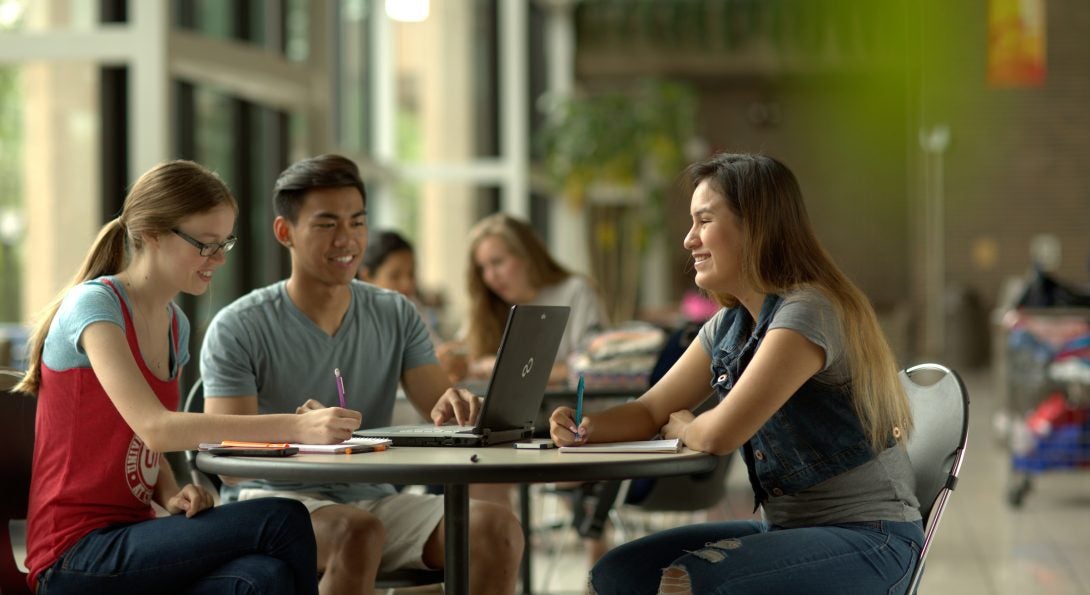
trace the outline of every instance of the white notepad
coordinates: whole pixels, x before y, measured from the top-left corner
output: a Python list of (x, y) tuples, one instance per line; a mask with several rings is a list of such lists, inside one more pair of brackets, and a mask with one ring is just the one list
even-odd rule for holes
[(383, 450), (392, 444), (391, 439), (381, 438), (366, 438), (354, 437), (343, 442), (335, 444), (300, 444), (292, 443), (290, 446), (299, 448), (299, 454), (339, 453), (352, 452), (368, 452), (365, 450), (356, 450), (360, 447), (370, 447), (370, 450)]
[(658, 440), (651, 440), (607, 443), (598, 443), (576, 446), (565, 446), (558, 448), (561, 453), (676, 453), (680, 451), (681, 445), (678, 439), (662, 439)]
[(222, 443), (203, 443), (199, 444), (199, 450), (205, 451), (215, 447), (227, 446), (244, 447), (248, 446), (259, 447), (270, 447), (274, 446), (285, 447), (297, 447), (300, 454), (342, 453), (367, 452), (387, 449), (392, 443), (391, 439), (381, 438), (366, 438), (354, 437), (343, 442), (334, 444), (311, 444), (291, 443), (275, 444), (240, 442), (226, 444)]

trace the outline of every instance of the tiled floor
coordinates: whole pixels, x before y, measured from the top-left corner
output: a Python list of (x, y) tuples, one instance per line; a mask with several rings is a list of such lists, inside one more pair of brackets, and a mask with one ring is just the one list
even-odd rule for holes
[[(994, 413), (1000, 405), (990, 371), (963, 373), (971, 398), (970, 439), (959, 485), (949, 503), (929, 558), (920, 593), (995, 594), (1090, 594), (1090, 468), (1072, 472), (1046, 472), (1033, 477), (1032, 488), (1020, 509), (1013, 509), (1007, 502), (1010, 454), (993, 429)], [(570, 538), (558, 562), (551, 560), (542, 546), (536, 549), (534, 564), (534, 593), (583, 594), (586, 565), (582, 552)], [(735, 515), (745, 515), (751, 496), (742, 465), (734, 465), (728, 478), (728, 509)], [(550, 563), (558, 570), (549, 572)]]

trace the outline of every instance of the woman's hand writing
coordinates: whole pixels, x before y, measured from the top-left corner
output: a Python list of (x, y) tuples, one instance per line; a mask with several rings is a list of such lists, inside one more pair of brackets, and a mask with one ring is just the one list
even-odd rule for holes
[(564, 406), (556, 408), (550, 417), (550, 436), (558, 446), (566, 446), (585, 444), (593, 430), (593, 422), (589, 416), (584, 415), (581, 422), (577, 427), (574, 417), (574, 411), (569, 407)]
[(357, 411), (335, 407), (325, 407), (313, 399), (309, 399), (295, 411), (299, 414), (298, 435), (298, 441), (307, 444), (334, 444), (351, 438), (352, 432), (360, 427), (362, 420), (362, 415)]

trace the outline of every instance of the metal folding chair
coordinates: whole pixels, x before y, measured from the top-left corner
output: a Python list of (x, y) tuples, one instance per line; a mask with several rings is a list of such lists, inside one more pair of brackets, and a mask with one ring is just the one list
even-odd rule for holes
[(927, 363), (911, 367), (901, 372), (900, 377), (904, 385), (911, 405), (914, 423), (914, 430), (907, 444), (908, 454), (915, 472), (916, 490), (925, 529), (925, 539), (908, 593), (915, 593), (921, 579), (925, 562), (948, 500), (956, 486), (962, 463), (968, 435), (969, 411), (969, 396), (964, 384), (955, 371), (937, 364)]

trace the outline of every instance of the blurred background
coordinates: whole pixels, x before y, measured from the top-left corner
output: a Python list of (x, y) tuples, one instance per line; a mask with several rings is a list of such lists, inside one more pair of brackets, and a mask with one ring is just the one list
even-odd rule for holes
[[(502, 210), (530, 221), (561, 263), (598, 281), (614, 324), (636, 319), (671, 328), (682, 317), (683, 299), (695, 290), (682, 238), (688, 226), (688, 198), (678, 182), (682, 167), (715, 151), (763, 152), (783, 160), (798, 175), (816, 231), (834, 258), (873, 301), (901, 366), (938, 360), (965, 374), (974, 402), (974, 438), (963, 488), (924, 583), (941, 592), (1089, 592), (1085, 482), (1058, 483), (1023, 507), (1031, 475), (1044, 469), (1090, 469), (1090, 3), (1081, 0), (504, 0), (0, 0), (0, 365), (22, 366), (27, 325), (74, 273), (101, 225), (118, 214), (129, 183), (157, 162), (191, 158), (218, 172), (240, 200), (239, 244), (204, 297), (179, 296), (193, 326), (193, 362), (213, 313), (242, 294), (288, 276), (288, 255), (272, 238), (271, 188), (279, 171), (298, 158), (336, 151), (355, 159), (365, 174), (371, 228), (395, 228), (416, 245), (419, 283), (448, 337), (466, 318), (467, 231), (480, 217)], [(740, 475), (729, 490), (745, 500), (748, 488)], [(582, 592), (582, 574), (574, 573), (568, 590)], [(189, 366), (183, 387), (194, 382), (198, 366)]]
[(372, 227), (397, 227), (417, 245), (421, 288), (442, 301), (444, 326), (455, 329), (465, 313), (465, 232), (482, 215), (502, 210), (531, 220), (560, 261), (599, 280), (614, 320), (668, 318), (692, 283), (681, 241), (687, 225), (687, 199), (677, 185), (682, 166), (717, 150), (766, 152), (785, 161), (799, 176), (817, 231), (836, 259), (876, 304), (901, 363), (937, 358), (959, 367), (987, 365), (993, 315), (1034, 261), (1073, 283), (1087, 282), (1090, 210), (1090, 77), (1090, 9), (1082, 0), (895, 1), (835, 0), (152, 0), (0, 0), (0, 317), (8, 343), (19, 343), (19, 329), (65, 284), (101, 224), (118, 213), (128, 184), (151, 165), (172, 158), (194, 159), (218, 171), (243, 203), (238, 232), (242, 242), (206, 297), (182, 299), (196, 330), (195, 347), (213, 312), (239, 295), (287, 275), (287, 255), (272, 241), (270, 191), (278, 171), (297, 158), (331, 151), (351, 155), (365, 170)]

